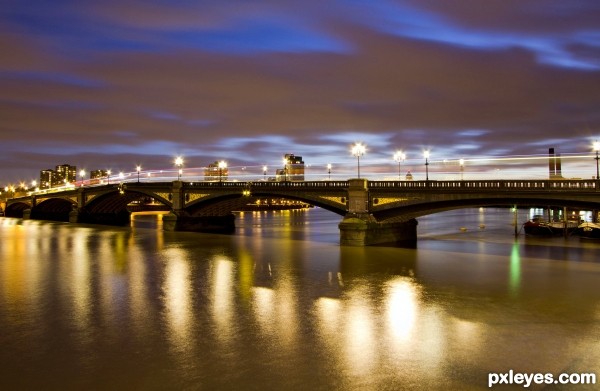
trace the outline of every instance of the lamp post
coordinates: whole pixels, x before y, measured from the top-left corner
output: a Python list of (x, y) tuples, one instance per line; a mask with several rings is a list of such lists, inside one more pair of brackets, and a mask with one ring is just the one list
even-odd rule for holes
[(328, 179), (331, 180), (331, 172), (332, 164), (330, 163), (327, 164), (328, 174)]
[(139, 165), (136, 166), (137, 176), (137, 180), (138, 184), (140, 182), (140, 178), (141, 166)]
[(398, 164), (398, 179), (401, 180), (401, 162), (405, 160), (406, 159), (406, 155), (401, 151), (397, 151), (393, 156), (394, 162), (395, 160)]
[(222, 182), (222, 178), (223, 168), (224, 170), (227, 166), (227, 163), (223, 160), (218, 163), (219, 173), (219, 182)]
[(177, 157), (174, 162), (175, 164), (178, 168), (178, 182), (181, 178), (182, 172), (183, 158), (181, 157)]
[(357, 171), (358, 177), (360, 180), (360, 156), (361, 156), (365, 153), (366, 149), (366, 147), (361, 143), (355, 143), (351, 151), (353, 156), (357, 157)]
[(600, 143), (599, 141), (595, 141), (593, 144), (593, 149), (595, 152), (596, 168), (597, 173), (596, 174), (596, 180), (599, 181), (600, 181), (600, 169), (599, 164), (600, 156), (599, 158), (600, 147)]
[(84, 178), (86, 173), (85, 170), (81, 169), (79, 173), (81, 178), (81, 185), (83, 188), (84, 184)]
[(266, 182), (266, 175), (268, 167), (265, 164), (262, 168), (263, 172), (263, 177)]
[(425, 164), (426, 172), (426, 181), (428, 181), (429, 180), (428, 175), (428, 170), (429, 162), (428, 160), (430, 156), (430, 152), (431, 151), (428, 150), (424, 151)]
[(110, 184), (110, 180), (111, 170), (107, 170), (107, 182), (108, 186)]
[(465, 162), (464, 159), (461, 158), (459, 161), (460, 169), (460, 179), (463, 180), (464, 178), (464, 166)]

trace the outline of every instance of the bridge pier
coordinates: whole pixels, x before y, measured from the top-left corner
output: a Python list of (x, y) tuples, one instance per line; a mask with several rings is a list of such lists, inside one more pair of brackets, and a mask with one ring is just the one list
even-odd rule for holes
[(418, 223), (416, 219), (411, 219), (405, 222), (377, 222), (372, 215), (348, 214), (338, 225), (340, 232), (340, 244), (347, 246), (365, 246), (379, 244), (399, 243), (410, 244), (416, 243), (417, 237), (417, 227)]
[(368, 181), (365, 179), (350, 179), (348, 190), (348, 212), (342, 221), (338, 225), (340, 232), (340, 244), (348, 246), (364, 246), (377, 244), (396, 243), (412, 243), (416, 242), (417, 234), (417, 221), (413, 219), (403, 222), (378, 222), (369, 212), (369, 198)]

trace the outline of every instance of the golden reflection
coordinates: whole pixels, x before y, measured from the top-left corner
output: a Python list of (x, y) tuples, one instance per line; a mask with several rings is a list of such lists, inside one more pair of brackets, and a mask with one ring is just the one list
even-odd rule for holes
[(149, 316), (148, 312), (151, 307), (149, 300), (149, 295), (148, 291), (150, 283), (146, 278), (147, 272), (147, 268), (144, 250), (138, 246), (133, 246), (129, 249), (130, 255), (128, 265), (129, 289), (130, 305), (133, 323), (137, 329), (135, 334), (139, 334), (148, 330), (146, 320)]
[(211, 284), (211, 292), (212, 310), (213, 318), (216, 324), (216, 334), (221, 342), (230, 342), (233, 335), (233, 321), (232, 323), (234, 303), (233, 304), (234, 293), (234, 270), (233, 263), (230, 259), (223, 256), (220, 256), (213, 260), (214, 269)]
[(357, 286), (347, 293), (349, 298), (347, 305), (346, 312), (346, 317), (343, 328), (345, 344), (344, 349), (346, 357), (345, 358), (351, 372), (355, 375), (362, 376), (371, 373), (376, 362), (377, 340), (375, 337), (374, 323), (374, 317), (368, 299), (368, 293), (365, 286)]
[(91, 310), (91, 296), (90, 263), (88, 243), (89, 231), (78, 227), (73, 233), (72, 255), (70, 268), (72, 276), (69, 280), (71, 284), (72, 301), (74, 317), (78, 329), (82, 331), (86, 330), (90, 326)]
[(165, 312), (167, 323), (169, 330), (169, 338), (175, 350), (179, 353), (192, 354), (189, 350), (194, 345), (193, 341), (194, 335), (192, 332), (192, 312), (191, 291), (190, 270), (185, 251), (175, 248), (169, 248), (164, 251), (165, 261), (165, 280), (163, 285)]
[(315, 301), (315, 308), (318, 326), (319, 331), (325, 342), (334, 341), (339, 337), (340, 318), (341, 306), (340, 300), (326, 297), (321, 297)]
[(274, 298), (275, 294), (272, 288), (258, 287), (253, 287), (253, 307), (255, 314), (255, 318), (262, 332), (267, 335), (272, 335), (276, 323), (274, 320)]
[(399, 277), (388, 282), (386, 288), (386, 306), (387, 324), (392, 341), (399, 343), (406, 343), (414, 337), (414, 329), (417, 318), (419, 303), (419, 295), (418, 286), (409, 277)]
[(288, 348), (292, 348), (297, 343), (296, 339), (298, 334), (298, 325), (300, 321), (298, 317), (297, 306), (297, 298), (293, 284), (288, 280), (284, 279), (277, 284), (274, 289), (263, 287), (253, 287), (253, 305), (254, 315), (257, 323), (260, 327), (261, 332), (267, 336), (276, 340), (279, 347)]
[(238, 253), (239, 263), (239, 288), (242, 298), (247, 302), (251, 300), (253, 283), (254, 283), (254, 270), (255, 264), (251, 254), (244, 250), (243, 250)]

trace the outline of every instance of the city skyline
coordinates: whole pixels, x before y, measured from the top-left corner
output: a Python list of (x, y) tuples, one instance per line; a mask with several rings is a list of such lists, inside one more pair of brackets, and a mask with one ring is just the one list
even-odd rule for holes
[[(323, 168), (332, 163), (335, 176), (343, 168), (349, 172), (356, 168), (350, 145), (362, 141), (368, 149), (360, 164), (380, 166), (387, 161), (390, 174), (396, 169), (392, 154), (401, 149), (416, 166), (424, 150), (431, 150), (431, 161), (485, 157), (544, 156), (551, 146), (564, 156), (592, 153), (591, 143), (600, 137), (600, 44), (600, 5), (593, 1), (546, 1), (511, 1), (461, 2), (453, 5), (441, 0), (302, 2), (174, 2), (106, 1), (96, 4), (37, 1), (27, 3), (11, 2), (0, 10), (0, 47), (6, 55), (0, 59), (1, 102), (0, 184), (38, 178), (40, 168), (67, 162), (81, 168), (133, 172), (138, 164), (143, 168), (167, 168), (175, 156), (183, 156), (196, 167), (225, 159), (231, 168), (253, 166), (260, 175), (264, 164), (274, 169), (285, 153), (301, 154), (308, 164)], [(589, 177), (595, 174), (594, 160), (589, 159)]]

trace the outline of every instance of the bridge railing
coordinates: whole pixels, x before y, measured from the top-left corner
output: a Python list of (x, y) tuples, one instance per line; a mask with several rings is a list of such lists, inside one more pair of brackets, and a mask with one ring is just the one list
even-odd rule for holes
[(525, 191), (529, 190), (534, 191), (544, 190), (577, 191), (591, 191), (598, 190), (598, 181), (594, 180), (466, 180), (462, 181), (369, 181), (367, 186), (371, 189), (405, 189), (409, 190), (442, 189), (488, 190), (521, 190)]
[(340, 188), (348, 188), (348, 181), (255, 181), (251, 182), (235, 181), (212, 181), (208, 182), (183, 182), (183, 188), (244, 188), (248, 187), (261, 188)]

